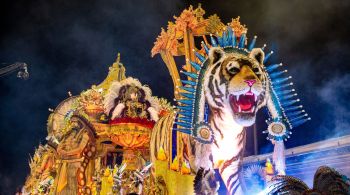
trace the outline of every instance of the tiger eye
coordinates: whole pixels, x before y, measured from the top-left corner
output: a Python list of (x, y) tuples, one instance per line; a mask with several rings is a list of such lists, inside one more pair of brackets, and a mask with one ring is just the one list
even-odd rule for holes
[(259, 73), (259, 68), (255, 67), (254, 69), (253, 67), (253, 71), (256, 73)]
[(236, 67), (231, 67), (233, 68), (229, 68), (228, 71), (229, 72), (233, 74), (235, 74), (239, 72), (240, 70), (240, 69)]

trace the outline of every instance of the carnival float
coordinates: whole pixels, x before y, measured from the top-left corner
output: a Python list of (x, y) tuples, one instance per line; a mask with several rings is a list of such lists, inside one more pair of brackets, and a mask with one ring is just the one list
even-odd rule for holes
[[(269, 192), (273, 194), (282, 188), (285, 192), (312, 191), (303, 184), (285, 175), (284, 142), (290, 137), (291, 129), (302, 124), (310, 119), (300, 105), (286, 70), (280, 70), (282, 63), (273, 64), (268, 61), (273, 52), (267, 52), (267, 46), (255, 47), (257, 36), (248, 41), (246, 26), (241, 24), (238, 17), (227, 24), (223, 23), (217, 15), (204, 17), (205, 12), (200, 5), (195, 9), (191, 6), (176, 17), (174, 22), (169, 22), (166, 30), (162, 29), (151, 52), (152, 57), (159, 54), (167, 67), (174, 85), (174, 100), (176, 105), (172, 106), (168, 100), (153, 96), (150, 88), (135, 78), (127, 77), (125, 67), (121, 62), (119, 53), (115, 63), (110, 66), (108, 75), (103, 82), (63, 101), (54, 109), (50, 109), (47, 127), (47, 143), (38, 147), (29, 162), (30, 171), (23, 188), (23, 193), (32, 194), (122, 194), (217, 194), (219, 188), (225, 188), (227, 194), (243, 194), (258, 185), (266, 185), (269, 180), (281, 188), (274, 188)], [(245, 128), (255, 122), (256, 111), (266, 106), (270, 116), (267, 121), (268, 129), (264, 131), (275, 148), (271, 159), (265, 161), (266, 167), (258, 165), (251, 166), (242, 174), (243, 154), (246, 137)], [(328, 168), (321, 168), (319, 175), (330, 175), (342, 178), (338, 173)], [(345, 190), (349, 185), (348, 181), (339, 179), (337, 190)]]

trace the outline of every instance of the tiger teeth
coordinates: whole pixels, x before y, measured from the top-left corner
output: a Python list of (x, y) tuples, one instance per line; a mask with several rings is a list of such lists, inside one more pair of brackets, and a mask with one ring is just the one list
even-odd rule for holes
[(235, 95), (237, 102), (239, 99), (239, 95)]
[(254, 100), (256, 103), (257, 99), (257, 96), (255, 94), (254, 96)]
[(241, 108), (239, 104), (238, 107), (238, 112), (241, 112)]

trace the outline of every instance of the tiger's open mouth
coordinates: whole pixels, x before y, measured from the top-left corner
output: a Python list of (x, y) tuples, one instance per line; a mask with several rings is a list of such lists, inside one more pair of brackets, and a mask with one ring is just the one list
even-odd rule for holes
[(257, 105), (258, 99), (258, 98), (253, 92), (249, 91), (247, 93), (239, 95), (230, 95), (229, 99), (231, 107), (235, 114), (236, 113), (254, 113)]

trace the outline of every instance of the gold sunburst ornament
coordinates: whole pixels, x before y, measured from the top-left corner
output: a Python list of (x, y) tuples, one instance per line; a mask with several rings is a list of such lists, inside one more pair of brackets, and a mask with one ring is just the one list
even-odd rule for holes
[(281, 139), (285, 136), (289, 138), (288, 132), (286, 126), (281, 122), (273, 122), (268, 125), (267, 132), (266, 131), (263, 133), (268, 133), (268, 137), (266, 138), (271, 139), (278, 140), (279, 138)]

